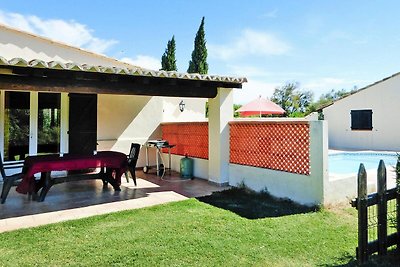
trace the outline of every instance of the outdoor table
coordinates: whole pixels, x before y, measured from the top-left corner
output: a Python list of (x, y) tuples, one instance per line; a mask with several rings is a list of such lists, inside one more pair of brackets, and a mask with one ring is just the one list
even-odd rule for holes
[[(43, 201), (47, 193), (52, 185), (63, 182), (84, 180), (93, 179), (102, 179), (105, 184), (110, 183), (116, 191), (120, 191), (121, 177), (123, 173), (127, 170), (127, 157), (124, 153), (112, 151), (100, 151), (92, 155), (72, 155), (66, 154), (62, 155), (54, 154), (48, 155), (28, 156), (25, 160), (23, 170), (23, 177), (21, 183), (17, 186), (16, 191), (23, 194), (31, 193), (34, 197), (41, 188), (41, 191), (38, 201)], [(51, 177), (51, 171), (74, 171), (91, 169), (92, 168), (100, 168), (100, 172), (89, 174), (68, 174), (62, 177)], [(41, 172), (41, 177), (40, 181), (36, 181), (34, 175)]]

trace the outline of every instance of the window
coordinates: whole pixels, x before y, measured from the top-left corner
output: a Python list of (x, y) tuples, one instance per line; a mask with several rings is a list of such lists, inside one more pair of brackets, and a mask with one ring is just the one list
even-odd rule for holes
[(351, 113), (351, 129), (354, 130), (371, 130), (373, 129), (372, 124), (372, 110), (352, 110)]
[(60, 127), (61, 105), (61, 94), (57, 93), (38, 93), (38, 133), (37, 142), (38, 146), (37, 151), (39, 154), (54, 153), (58, 153), (60, 150)]
[(4, 147), (0, 147), (0, 152), (3, 153), (5, 161), (23, 160), (28, 154), (37, 154), (58, 153), (60, 150), (61, 93), (42, 93), (10, 91), (5, 91), (4, 98), (4, 107), (0, 107), (0, 111), (4, 117), (4, 132), (0, 132), (0, 139), (4, 138)]
[(5, 99), (4, 122), (4, 161), (22, 160), (29, 152), (30, 117), (30, 92), (5, 92)]

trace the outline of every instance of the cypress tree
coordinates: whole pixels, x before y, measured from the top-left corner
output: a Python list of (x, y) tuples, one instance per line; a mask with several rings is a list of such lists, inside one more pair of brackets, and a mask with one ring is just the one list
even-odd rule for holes
[(172, 36), (172, 39), (168, 41), (166, 50), (162, 56), (161, 61), (161, 66), (162, 66), (160, 70), (171, 71), (177, 71), (176, 60), (175, 56), (176, 46), (174, 36)]
[(187, 72), (190, 73), (208, 74), (207, 52), (205, 36), (204, 23), (204, 17), (203, 17), (199, 28), (196, 35), (194, 43), (194, 49), (192, 53), (192, 58), (189, 62), (189, 66)]

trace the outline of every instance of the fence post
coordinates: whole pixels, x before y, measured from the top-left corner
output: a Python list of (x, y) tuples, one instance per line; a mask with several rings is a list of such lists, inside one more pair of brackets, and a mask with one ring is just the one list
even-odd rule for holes
[(397, 247), (397, 251), (400, 252), (400, 156), (399, 154), (398, 159), (396, 166), (396, 209), (396, 215), (397, 233), (397, 242), (398, 240)]
[(378, 255), (382, 256), (387, 254), (387, 202), (386, 191), (387, 185), (386, 168), (383, 160), (380, 160), (378, 169), (377, 174), (377, 184), (378, 182), (377, 188), (378, 202), (377, 211), (378, 219), (377, 217), (378, 223), (377, 228), (378, 240)]
[(358, 242), (357, 255), (359, 263), (365, 263), (368, 259), (368, 228), (367, 205), (367, 174), (364, 165), (360, 164), (358, 175), (358, 197), (357, 201), (358, 219)]

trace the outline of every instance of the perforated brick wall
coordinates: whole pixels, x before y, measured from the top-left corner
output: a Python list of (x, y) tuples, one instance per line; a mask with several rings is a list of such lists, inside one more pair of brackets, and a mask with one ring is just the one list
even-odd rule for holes
[[(230, 122), (230, 163), (238, 164), (283, 171), (299, 174), (310, 175), (310, 143), (309, 122)], [(167, 123), (161, 125), (162, 133), (162, 139), (168, 140), (170, 144), (177, 145), (170, 150), (172, 154), (181, 155), (186, 155), (197, 158), (208, 159), (208, 122), (186, 122), (184, 123)]]
[(230, 122), (230, 163), (238, 164), (271, 169), (306, 175), (310, 175), (310, 143), (309, 122)]
[(168, 140), (170, 144), (177, 145), (171, 149), (171, 154), (182, 155), (186, 155), (197, 158), (208, 159), (208, 122), (186, 122), (184, 123), (167, 123), (161, 125), (162, 135), (162, 139)]

